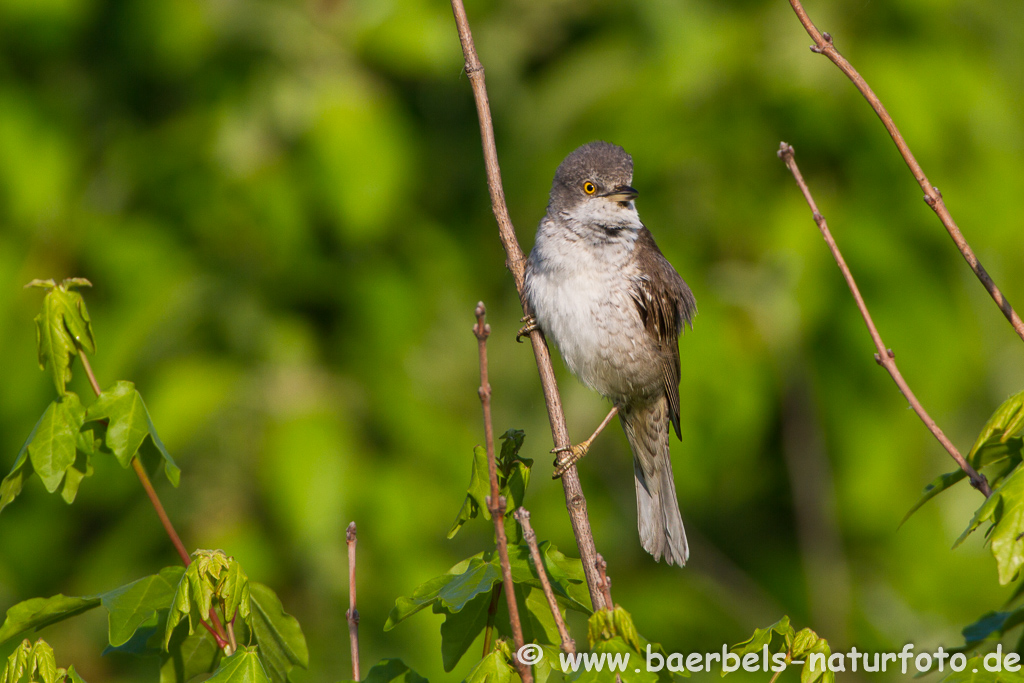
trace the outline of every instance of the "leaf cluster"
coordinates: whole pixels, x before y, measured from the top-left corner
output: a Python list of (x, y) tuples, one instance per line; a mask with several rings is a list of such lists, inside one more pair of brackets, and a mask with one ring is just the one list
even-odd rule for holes
[[(649, 643), (637, 631), (628, 612), (617, 605), (613, 610), (593, 612), (581, 561), (567, 557), (547, 540), (537, 544), (543, 567), (536, 567), (513, 512), (521, 506), (529, 480), (533, 461), (518, 455), (524, 441), (524, 432), (513, 429), (503, 434), (501, 453), (496, 459), (498, 484), (506, 503), (504, 512), (510, 572), (519, 612), (524, 643), (538, 644), (546, 655), (536, 664), (534, 673), (537, 683), (560, 680), (601, 681), (672, 681), (672, 673), (595, 671), (562, 672), (559, 657), (560, 634), (537, 572), (546, 571), (562, 619), (567, 609), (590, 615), (588, 631), (591, 650), (597, 654), (629, 653), (642, 658), (648, 645), (660, 652), (661, 646)], [(385, 626), (386, 632), (426, 607), (445, 618), (441, 626), (443, 667), (451, 672), (481, 633), (494, 627), (499, 636), (466, 677), (467, 683), (508, 682), (518, 679), (512, 651), (512, 629), (503, 592), (502, 568), (497, 550), (479, 552), (417, 587), (410, 595), (398, 597)], [(491, 491), (486, 450), (478, 446), (473, 453), (470, 484), (463, 504), (448, 534), (450, 539), (472, 518), (492, 519), (487, 500)], [(424, 681), (399, 660), (385, 660), (372, 669), (366, 681)]]
[(28, 286), (46, 288), (42, 311), (36, 318), (37, 346), (40, 368), (51, 370), (58, 396), (45, 410), (21, 448), (10, 473), (0, 482), (0, 512), (21, 493), (25, 481), (34, 473), (38, 475), (47, 491), (53, 493), (59, 490), (66, 503), (73, 504), (82, 481), (93, 474), (92, 458), (99, 453), (113, 455), (125, 469), (138, 454), (153, 466), (162, 462), (165, 475), (175, 487), (180, 481), (180, 470), (160, 439), (142, 397), (131, 382), (121, 381), (99, 395), (91, 405), (85, 407), (78, 395), (67, 390), (66, 385), (71, 377), (71, 364), (74, 357), (86, 351), (94, 354), (96, 347), (91, 321), (84, 300), (73, 288), (92, 285), (84, 278), (72, 278), (57, 284), (52, 280), (33, 280)]
[(8, 658), (5, 667), (0, 670), (0, 683), (16, 683), (38, 681), (45, 683), (85, 683), (72, 666), (65, 670), (57, 667), (53, 650), (44, 640), (40, 639), (33, 643), (27, 639), (20, 644)]
[(779, 621), (765, 628), (756, 629), (753, 635), (748, 639), (731, 647), (730, 652), (739, 656), (767, 651), (770, 655), (785, 654), (784, 662), (788, 665), (793, 662), (804, 661), (801, 671), (801, 683), (813, 683), (819, 680), (823, 683), (835, 683), (835, 674), (826, 667), (818, 667), (812, 671), (810, 658), (811, 654), (822, 654), (827, 662), (831, 654), (830, 647), (826, 639), (820, 637), (812, 630), (807, 628), (797, 631), (791, 624), (788, 616), (783, 616)]
[[(522, 505), (528, 484), (533, 460), (521, 457), (519, 453), (526, 435), (522, 430), (510, 429), (501, 436), (502, 446), (496, 457), (499, 496), (505, 498), (506, 504), (504, 523), (507, 539), (522, 542), (522, 530), (512, 517), (512, 513)], [(487, 453), (483, 447), (478, 446), (474, 449), (470, 484), (463, 504), (448, 533), (448, 539), (453, 538), (466, 522), (482, 514), (484, 519), (491, 520), (491, 514), (487, 501), (491, 491)]]
[(233, 622), (237, 614), (246, 624), (251, 626), (250, 594), (249, 581), (239, 563), (219, 550), (198, 550), (193, 553), (193, 559), (178, 584), (167, 618), (163, 646), (166, 651), (174, 629), (187, 616), (189, 635), (193, 635), (201, 621), (208, 617), (216, 604), (220, 606), (222, 615), (226, 623)]
[[(218, 551), (198, 551), (190, 567), (168, 567), (155, 574), (101, 594), (81, 597), (58, 595), (27, 600), (10, 608), (0, 629), (0, 644), (101, 606), (108, 612), (108, 651), (160, 657), (160, 683), (185, 683), (196, 676), (212, 672), (223, 681), (269, 681), (273, 683), (286, 683), (294, 666), (308, 667), (308, 651), (305, 638), (297, 621), (285, 612), (276, 594), (262, 583), (250, 582), (237, 562)], [(240, 643), (252, 643), (252, 649), (241, 648), (230, 657), (224, 657), (216, 641), (205, 628), (192, 628), (199, 623), (199, 615), (209, 615), (210, 609), (215, 609), (225, 625), (235, 619)], [(190, 629), (175, 628), (187, 615)], [(257, 663), (262, 677), (248, 677)]]
[[(960, 544), (984, 522), (990, 522), (986, 536), (997, 565), (998, 577), (1001, 584), (1007, 584), (1017, 577), (1024, 562), (1024, 477), (1021, 469), (1024, 422), (1024, 390), (1010, 397), (999, 406), (986, 423), (974, 443), (966, 459), (977, 470), (984, 473), (992, 486), (993, 492), (978, 509), (967, 527), (955, 543), (954, 548)], [(924, 504), (966, 477), (961, 469), (940, 476), (926, 487), (921, 498), (905, 516), (904, 521)]]

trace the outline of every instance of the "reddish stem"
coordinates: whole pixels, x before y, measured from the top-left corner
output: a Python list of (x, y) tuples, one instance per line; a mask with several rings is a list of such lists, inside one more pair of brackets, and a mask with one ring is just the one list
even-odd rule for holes
[[(161, 523), (185, 566), (191, 565), (191, 558), (175, 529), (138, 457), (133, 457), (131, 464), (145, 491)], [(213, 628), (205, 621), (201, 620), (202, 625), (211, 633), (217, 642), (219, 647), (223, 649), (230, 644), (229, 637), (225, 632), (219, 618), (212, 607), (209, 615)], [(78, 355), (94, 392), (97, 396), (101, 395), (102, 391), (84, 351), (79, 349)]]

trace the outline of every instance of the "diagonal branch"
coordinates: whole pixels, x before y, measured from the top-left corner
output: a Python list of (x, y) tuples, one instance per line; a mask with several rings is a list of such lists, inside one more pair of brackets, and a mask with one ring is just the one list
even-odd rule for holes
[(527, 542), (533, 562), (545, 596), (556, 623), (561, 638), (563, 651), (572, 654), (576, 652), (575, 643), (568, 631), (566, 624), (557, 602), (540, 553), (535, 532), (530, 522), (530, 513), (523, 507), (521, 507), (513, 514), (522, 528), (524, 540)]
[[(525, 271), (525, 257), (518, 243), (505, 201), (483, 68), (477, 55), (464, 6), (462, 0), (451, 0), (452, 6), (465, 59), (465, 69), (471, 83), (478, 113), (488, 185), (493, 211), (498, 224), (499, 233), (507, 258), (507, 265), (513, 276), (524, 312), (529, 313), (524, 293)], [(576, 468), (572, 466), (561, 477), (568, 511), (585, 573), (594, 610), (605, 607), (596, 566), (597, 553), (587, 513), (587, 508)], [(535, 329), (530, 335), (543, 390), (554, 444), (557, 449), (565, 449), (571, 445), (549, 352), (543, 334)]]
[(864, 79), (833, 45), (832, 36), (828, 33), (820, 32), (810, 19), (799, 0), (788, 0), (802, 25), (815, 43), (811, 48), (813, 52), (825, 55), (849, 78), (872, 107), (889, 133), (899, 151), (924, 193), (924, 200), (936, 214), (972, 270), (1020, 337), (1024, 341), (1024, 323), (995, 284), (986, 270), (979, 261), (949, 212), (938, 189), (931, 184), (888, 112)]
[[(490, 484), (490, 494), (486, 500), (495, 528), (497, 549), (501, 565), (503, 580), (515, 649), (517, 653), (522, 649), (524, 642), (508, 554), (508, 547), (504, 524), (507, 502), (505, 498), (499, 495), (497, 468), (491, 412), (491, 388), (489, 383), (486, 341), (490, 334), (490, 326), (485, 323), (485, 306), (481, 301), (475, 309), (476, 323), (473, 330), (478, 342), (479, 361), (481, 377), (481, 385), (478, 392), (482, 405), (484, 416), (485, 438)], [(514, 659), (523, 683), (533, 683), (532, 673), (528, 664), (516, 656)]]
[(785, 162), (812, 211), (813, 218), (845, 279), (877, 350), (875, 361), (886, 369), (915, 412), (933, 435), (968, 476), (972, 485), (987, 497), (991, 495), (991, 490), (987, 479), (981, 475), (968, 463), (925, 410), (912, 391), (901, 374), (894, 360), (894, 352), (886, 348), (875, 325), (857, 285), (837, 245), (828, 228), (826, 221), (819, 211), (807, 185), (797, 166), (792, 146), (782, 142), (777, 155)]
[[(183, 544), (163, 506), (138, 456), (132, 458), (131, 464), (153, 507), (164, 529), (182, 560), (185, 568), (191, 564), (191, 557)], [(220, 648), (225, 649), (230, 645), (230, 640), (213, 608), (208, 613), (213, 626), (200, 618), (200, 623), (211, 633)], [(102, 391), (85, 353), (83, 349), (78, 349), (78, 355), (91, 386), (96, 395), (100, 396)]]

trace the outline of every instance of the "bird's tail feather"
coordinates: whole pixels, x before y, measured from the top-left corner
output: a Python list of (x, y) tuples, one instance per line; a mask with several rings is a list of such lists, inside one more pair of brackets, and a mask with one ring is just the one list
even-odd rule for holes
[(678, 505), (669, 451), (669, 420), (667, 399), (663, 397), (656, 401), (645, 405), (620, 407), (620, 418), (634, 455), (634, 467), (637, 498), (638, 528), (642, 546), (657, 560), (664, 556), (667, 564), (685, 565), (689, 552), (683, 523)]

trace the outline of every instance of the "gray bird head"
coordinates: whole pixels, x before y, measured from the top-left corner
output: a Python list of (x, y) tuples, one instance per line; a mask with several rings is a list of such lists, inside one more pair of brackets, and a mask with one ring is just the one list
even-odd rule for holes
[(631, 201), (639, 194), (631, 187), (633, 166), (631, 157), (622, 147), (606, 142), (596, 141), (581, 146), (567, 156), (557, 169), (552, 186), (548, 214), (604, 214), (621, 209), (636, 215)]

